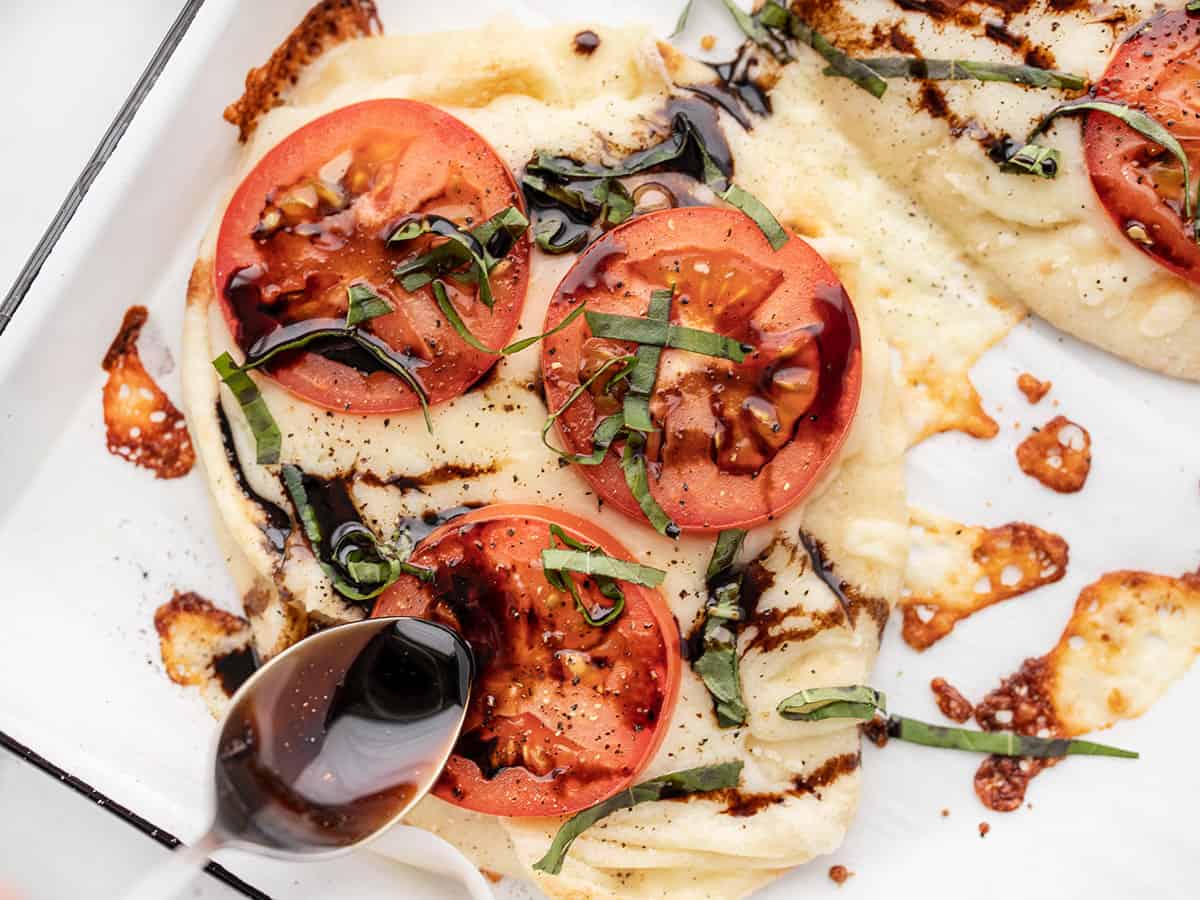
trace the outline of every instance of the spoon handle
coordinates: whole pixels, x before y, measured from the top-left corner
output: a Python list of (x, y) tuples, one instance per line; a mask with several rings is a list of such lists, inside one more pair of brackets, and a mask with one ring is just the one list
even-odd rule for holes
[(172, 900), (180, 895), (203, 869), (211, 855), (223, 845), (215, 832), (211, 830), (190, 846), (181, 845), (162, 863), (153, 867), (123, 895), (123, 900)]

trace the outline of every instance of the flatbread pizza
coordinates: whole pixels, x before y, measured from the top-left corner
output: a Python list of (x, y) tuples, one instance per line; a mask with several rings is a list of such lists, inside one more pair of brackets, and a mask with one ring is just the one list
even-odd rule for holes
[[(449, 33), (387, 36), (369, 1), (317, 5), (226, 110), (244, 149), (220, 196), (188, 283), (182, 366), (187, 424), (246, 620), (213, 610), (207, 633), (187, 632), (207, 607), (185, 594), (160, 616), (164, 659), (220, 713), (224, 695), (195, 676), (228, 646), (267, 661), (314, 632), (371, 616), (420, 616), (460, 632), (480, 666), (466, 724), (437, 786), (408, 816), (489, 872), (533, 881), (551, 897), (741, 897), (840, 845), (858, 806), (862, 734), (989, 753), (987, 792), (1013, 802), (1018, 760), (1129, 753), (1073, 739), (1085, 729), (1005, 728), (943, 683), (938, 703), (998, 734), (952, 730), (889, 715), (871, 674), (892, 606), (904, 606), (904, 639), (924, 650), (972, 613), (1065, 576), (1066, 540), (1027, 523), (972, 528), (907, 507), (904, 453), (931, 434), (957, 430), (984, 441), (1000, 431), (969, 377), (975, 362), (1031, 311), (1071, 334), (1151, 370), (1200, 380), (1196, 167), (1190, 142), (1200, 13), (1133, 3), (1106, 17), (1063, 3), (760, 3), (751, 12), (726, 2), (747, 39), (731, 61), (698, 62), (640, 26), (530, 28), (508, 19)], [(1022, 471), (1082, 490), (1092, 459), (1088, 432), (1059, 416), (1018, 450)], [(915, 569), (909, 555), (940, 543), (945, 571)], [(1029, 375), (1031, 404), (1051, 388)]]
[[(532, 238), (550, 229), (504, 231), (504, 221), (539, 217), (515, 182), (537, 153), (579, 160), (634, 156), (667, 140), (694, 99), (674, 83), (671, 57), (643, 30), (594, 29), (599, 47), (581, 59), (572, 28), (535, 32), (501, 24), (476, 33), (357, 40), (328, 53), (305, 73), (285, 104), (258, 119), (240, 172), (197, 261), (188, 298), (185, 384), (192, 425), (260, 656), (269, 657), (315, 628), (371, 614), (425, 614), (471, 629), (503, 625), (473, 722), (437, 791), (410, 818), (456, 844), (483, 868), (537, 879), (553, 895), (743, 895), (788, 868), (836, 848), (852, 816), (858, 789), (858, 727), (850, 722), (787, 724), (774, 711), (780, 700), (805, 686), (866, 681), (904, 565), (903, 426), (874, 297), (850, 292), (855, 266), (833, 267), (793, 232), (776, 248), (758, 224), (684, 169), (650, 168), (626, 194), (637, 212), (577, 253), (542, 250)], [(739, 564), (754, 567), (755, 614), (741, 627), (743, 707), (736, 727), (720, 727), (707, 683), (680, 655), (709, 604), (706, 574), (718, 532), (745, 531)], [(620, 812), (578, 838), (558, 875), (535, 871), (563, 819), (636, 780), (740, 763), (737, 785)], [(577, 601), (546, 578), (542, 550), (585, 546), (658, 572), (654, 586), (611, 580), (623, 599), (615, 617), (603, 583), (579, 579)], [(351, 519), (380, 544), (398, 534), (417, 545), (401, 576), (379, 591), (350, 577), (329, 537)], [(615, 374), (644, 352), (621, 336), (658, 301), (681, 337), (658, 348), (657, 375), (639, 387)], [(584, 466), (599, 425), (618, 410), (631, 422), (639, 395), (653, 425), (609, 437), (599, 465)], [(704, 146), (705, 153), (729, 154), (739, 180), (755, 181), (752, 148)], [(491, 271), (472, 281), (447, 246), (487, 255)], [(756, 184), (756, 198), (772, 209), (802, 202), (784, 183), (775, 195)], [(463, 76), (454, 59), (486, 46), (492, 66)], [(532, 622), (505, 627), (500, 602), (521, 604)], [(506, 576), (468, 601), (459, 587), (470, 565), (472, 584)], [(225, 355), (252, 384), (220, 375), (211, 362)], [(701, 114), (721, 144), (727, 125), (707, 103)], [(301, 527), (307, 503), (318, 511), (324, 534)], [(280, 437), (275, 445), (257, 417), (265, 405)], [(532, 699), (512, 691), (535, 671)], [(420, 262), (439, 251), (456, 270)], [(383, 311), (358, 325), (364, 301)], [(280, 509), (291, 527), (272, 530)], [(412, 570), (440, 572), (427, 583)]]

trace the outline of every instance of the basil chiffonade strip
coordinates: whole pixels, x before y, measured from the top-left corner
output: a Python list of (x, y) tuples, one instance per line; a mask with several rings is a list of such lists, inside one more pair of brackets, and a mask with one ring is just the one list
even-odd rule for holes
[[(542, 429), (542, 442), (566, 461), (586, 465), (601, 465), (614, 442), (624, 438), (620, 464), (627, 485), (652, 527), (670, 538), (677, 538), (681, 531), (651, 494), (646, 456), (647, 434), (657, 431), (650, 416), (649, 399), (653, 392), (662, 350), (668, 347), (741, 363), (754, 348), (726, 336), (669, 323), (673, 289), (653, 292), (645, 318), (586, 311), (585, 316), (593, 336), (636, 343), (640, 346), (634, 356), (611, 359), (576, 388), (560, 408), (551, 412)], [(605, 390), (612, 392), (621, 382), (627, 382), (622, 410), (601, 420), (592, 433), (592, 453), (569, 454), (554, 447), (547, 440), (550, 429), (564, 412), (605, 375), (609, 376)]]
[(738, 529), (720, 531), (706, 574), (708, 597), (704, 610), (704, 620), (701, 631), (702, 653), (692, 661), (692, 668), (703, 681), (711, 696), (719, 726), (723, 728), (737, 727), (746, 724), (748, 714), (741, 688), (737, 650), (737, 631), (745, 616), (741, 602), (742, 576), (734, 568), (747, 532)]
[(444, 217), (431, 215), (402, 222), (388, 239), (388, 246), (401, 245), (428, 233), (447, 238), (446, 242), (396, 267), (392, 273), (406, 291), (413, 292), (441, 277), (452, 277), (456, 280), (477, 285), (479, 301), (489, 309), (495, 305), (489, 275), (528, 227), (528, 219), (514, 207), (508, 207), (472, 230), (465, 230)]
[(1011, 756), (1054, 758), (1069, 755), (1089, 755), (1136, 759), (1139, 755), (1135, 752), (1097, 743), (1072, 739), (1051, 739), (1020, 735), (1012, 732), (989, 732), (935, 725), (901, 716), (887, 714), (885, 695), (867, 686), (855, 685), (846, 687), (806, 689), (788, 697), (779, 704), (778, 711), (782, 717), (798, 721), (816, 721), (835, 718), (870, 721), (884, 715), (888, 737), (903, 741), (938, 748)]
[[(1192, 221), (1195, 207), (1189, 158), (1180, 141), (1162, 124), (1147, 114), (1127, 105), (1110, 101), (1086, 98), (1061, 104), (1043, 118), (1026, 139), (1026, 144), (1001, 164), (1008, 171), (1036, 174), (1045, 178), (1055, 178), (1059, 169), (1059, 152), (1038, 144), (1037, 139), (1046, 132), (1052, 123), (1061, 116), (1096, 111), (1116, 117), (1142, 136), (1166, 150), (1181, 164), (1184, 178), (1184, 192), (1183, 213), (1185, 221)], [(1053, 158), (1054, 164), (1047, 168), (1043, 162)]]
[[(630, 156), (624, 162), (611, 166), (585, 164), (540, 151), (528, 165), (522, 183), (525, 191), (557, 208), (562, 217), (614, 225), (626, 220), (635, 212), (632, 200), (616, 179), (698, 159), (698, 169), (689, 172), (714, 191), (721, 199), (740, 210), (756, 223), (773, 248), (778, 251), (788, 240), (789, 235), (765, 205), (745, 189), (733, 183), (728, 172), (719, 165), (705, 144), (702, 133), (682, 110), (673, 117), (671, 135), (660, 143)], [(587, 239), (568, 229), (563, 219), (545, 221), (537, 230), (538, 245), (548, 252), (560, 253), (575, 249)], [(568, 243), (557, 243), (561, 234), (569, 234)]]
[[(550, 547), (542, 551), (541, 560), (546, 579), (557, 590), (569, 593), (587, 623), (594, 627), (603, 627), (618, 618), (624, 609), (625, 595), (618, 582), (622, 581), (652, 588), (660, 586), (665, 578), (665, 571), (615, 558), (603, 553), (597, 546), (584, 543), (571, 537), (558, 525), (550, 525), (551, 538)], [(605, 608), (590, 608), (585, 605), (574, 581), (568, 573), (577, 573), (593, 580), (602, 595), (613, 603)], [(558, 548), (560, 542), (566, 549)]]
[(553, 875), (560, 874), (566, 856), (574, 840), (587, 829), (602, 819), (620, 810), (632, 808), (642, 803), (682, 797), (694, 794), (734, 788), (739, 785), (743, 762), (737, 761), (695, 768), (664, 775), (630, 787), (608, 799), (574, 815), (560, 827), (545, 855), (533, 865), (534, 869)]
[(567, 316), (555, 327), (544, 333), (518, 340), (500, 349), (492, 348), (482, 343), (470, 330), (454, 306), (448, 295), (444, 282), (439, 279), (432, 282), (432, 289), (438, 306), (458, 335), (471, 347), (482, 352), (502, 356), (515, 354), (566, 328), (585, 311), (585, 305), (580, 305)]
[(229, 353), (225, 351), (212, 363), (222, 381), (229, 387), (240, 406), (254, 437), (256, 446), (256, 463), (264, 465), (279, 463), (281, 448), (281, 432), (255, 382), (245, 371), (238, 367)]

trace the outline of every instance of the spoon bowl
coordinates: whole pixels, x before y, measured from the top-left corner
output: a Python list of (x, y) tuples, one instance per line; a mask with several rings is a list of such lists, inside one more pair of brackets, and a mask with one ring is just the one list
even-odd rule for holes
[(212, 837), (215, 843), (284, 858), (318, 859), (341, 854), (380, 834), (402, 817), (432, 788), (450, 755), (464, 722), (475, 665), (470, 649), (454, 631), (421, 619), (397, 617), (366, 620), (320, 631), (265, 663), (235, 694), (219, 728), (215, 754), (216, 813)]

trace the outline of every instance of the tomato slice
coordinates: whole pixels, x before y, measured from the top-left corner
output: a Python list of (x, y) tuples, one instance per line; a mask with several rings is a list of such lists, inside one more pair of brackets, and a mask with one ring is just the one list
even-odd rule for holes
[[(682, 530), (703, 531), (758, 525), (803, 499), (834, 458), (850, 428), (861, 390), (862, 364), (858, 325), (852, 305), (836, 274), (812, 248), (794, 236), (776, 253), (751, 219), (734, 210), (694, 207), (647, 214), (609, 232), (582, 255), (559, 286), (546, 315), (547, 330), (584, 302), (593, 311), (644, 317), (652, 291), (674, 285), (671, 322), (730, 336), (756, 348), (741, 364), (672, 349), (663, 352), (649, 410), (658, 430), (646, 444), (651, 494)], [(636, 351), (635, 344), (594, 338), (583, 316), (543, 344), (542, 371), (549, 408), (561, 410), (573, 392), (609, 359)], [(602, 377), (558, 417), (559, 435), (569, 453), (589, 454), (597, 422), (619, 409), (623, 383), (612, 386)], [(620, 442), (599, 466), (575, 466), (601, 498), (632, 517), (646, 521), (619, 468)]]
[[(391, 274), (396, 265), (433, 246), (429, 235), (391, 250), (385, 243), (398, 222), (410, 216), (438, 215), (468, 229), (510, 206), (524, 209), (522, 196), (510, 171), (483, 138), (452, 116), (424, 103), (390, 98), (360, 103), (332, 112), (297, 130), (264, 156), (237, 189), (226, 212), (217, 241), (214, 279), (225, 319), (242, 350), (281, 326), (312, 319), (345, 320), (348, 285), (363, 281), (391, 303), (394, 311), (364, 325), (396, 351), (412, 358), (432, 404), (457, 397), (493, 365), (497, 357), (472, 349), (444, 319), (428, 286), (409, 294)], [(267, 371), (297, 397), (327, 409), (360, 413), (393, 413), (418, 408), (418, 396), (406, 383), (363, 352), (335, 346), (322, 352), (290, 351)], [(451, 300), (473, 334), (487, 346), (501, 347), (516, 331), (528, 279), (530, 244), (522, 235), (490, 275), (496, 305), (490, 311), (478, 301), (476, 285), (445, 279)]]
[[(570, 595), (552, 589), (541, 567), (541, 551), (550, 547), (552, 523), (572, 538), (597, 546), (610, 556), (632, 561), (632, 555), (609, 534), (581, 518), (538, 506), (498, 504), (472, 512), (439, 528), (416, 547), (411, 562), (436, 570), (436, 580), (429, 585), (407, 575), (380, 596), (372, 616), (417, 616), (442, 623), (463, 634), (476, 655), (477, 676), (463, 733), (433, 793), (456, 806), (500, 816), (564, 815), (591, 806), (629, 785), (655, 754), (668, 727), (677, 692), (681, 665), (678, 628), (659, 591), (623, 582), (625, 610), (612, 624), (601, 627), (588, 626)], [(610, 606), (591, 580), (573, 575), (585, 605)]]
[[(1084, 126), (1085, 156), (1095, 190), (1115, 223), (1136, 246), (1176, 274), (1200, 284), (1200, 248), (1192, 232), (1192, 224), (1184, 219), (1182, 167), (1169, 152), (1145, 138), (1114, 116), (1091, 111)], [(1169, 129), (1180, 142), (1188, 157), (1194, 179), (1200, 172), (1200, 18), (1180, 10), (1153, 17), (1120, 46), (1094, 93), (1097, 98), (1123, 103), (1144, 112)]]

